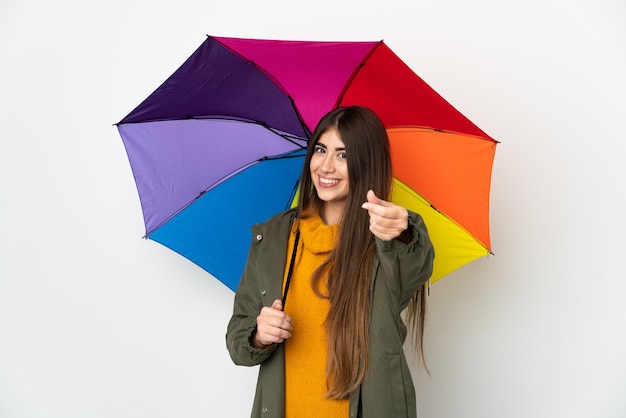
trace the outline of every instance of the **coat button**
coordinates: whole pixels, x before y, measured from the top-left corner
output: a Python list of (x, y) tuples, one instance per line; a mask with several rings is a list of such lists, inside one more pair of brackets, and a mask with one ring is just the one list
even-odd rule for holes
[(259, 233), (256, 237), (257, 241), (261, 241), (263, 238), (264, 237), (260, 234)]
[(266, 407), (262, 408), (262, 412), (263, 414), (267, 414), (268, 413), (268, 409), (269, 408)]
[(266, 290), (262, 290), (261, 293), (262, 296), (266, 296), (267, 292)]

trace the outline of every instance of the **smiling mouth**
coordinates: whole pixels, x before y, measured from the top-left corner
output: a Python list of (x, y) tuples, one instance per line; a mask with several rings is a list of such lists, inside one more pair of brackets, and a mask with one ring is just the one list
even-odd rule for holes
[(330, 186), (338, 184), (340, 181), (341, 180), (318, 177), (320, 185), (321, 184)]

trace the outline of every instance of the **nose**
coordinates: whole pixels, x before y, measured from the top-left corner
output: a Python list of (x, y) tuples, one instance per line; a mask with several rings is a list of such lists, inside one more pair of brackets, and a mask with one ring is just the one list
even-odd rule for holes
[(330, 154), (329, 152), (324, 158), (320, 167), (323, 173), (330, 173), (334, 171), (335, 169), (334, 164), (334, 160)]

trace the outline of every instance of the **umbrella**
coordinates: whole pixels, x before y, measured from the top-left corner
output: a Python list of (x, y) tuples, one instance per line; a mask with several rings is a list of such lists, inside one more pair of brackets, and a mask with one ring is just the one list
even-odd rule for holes
[(191, 56), (157, 89), (117, 124), (130, 161), (143, 212), (147, 238), (158, 242), (189, 259), (235, 291), (246, 261), (251, 226), (292, 205), (308, 139), (317, 122), (328, 111), (339, 106), (358, 105), (369, 107), (381, 118), (389, 133), (394, 171), (393, 201), (421, 214), (426, 223), (437, 254), (432, 279), (436, 280), (467, 263), (491, 253), (489, 230), (489, 195), (492, 165), (497, 142), (459, 112), (421, 79), (383, 41), (365, 42), (326, 42), (247, 39), (209, 36)]

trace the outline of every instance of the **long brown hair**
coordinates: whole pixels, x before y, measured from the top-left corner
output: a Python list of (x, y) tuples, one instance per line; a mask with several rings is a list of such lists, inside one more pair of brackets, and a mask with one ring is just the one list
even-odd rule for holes
[[(331, 305), (325, 324), (327, 332), (328, 348), (327, 382), (328, 386), (327, 398), (344, 399), (362, 383), (368, 371), (370, 358), (369, 341), (370, 289), (373, 262), (376, 252), (375, 239), (369, 228), (369, 215), (361, 206), (365, 200), (368, 190), (373, 190), (378, 197), (389, 201), (393, 179), (388, 136), (380, 119), (369, 109), (357, 106), (334, 109), (325, 115), (318, 124), (309, 143), (300, 182), (300, 191), (298, 205), (298, 219), (311, 212), (321, 214), (323, 202), (315, 192), (309, 168), (313, 151), (321, 135), (332, 129), (336, 129), (346, 148), (349, 183), (349, 191), (340, 226), (338, 242), (327, 260), (317, 269), (312, 278), (312, 286), (318, 295), (329, 298)], [(415, 295), (407, 312), (410, 317), (410, 322), (417, 330), (416, 344), (421, 355), (424, 306), (422, 297)], [(319, 282), (324, 272), (328, 272), (328, 295), (321, 295)]]

